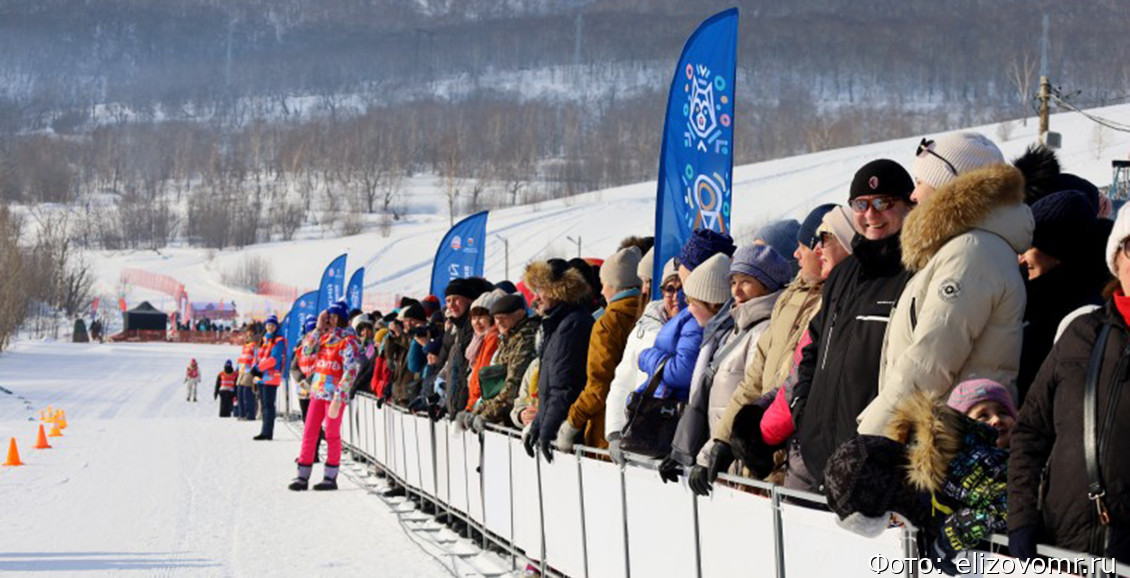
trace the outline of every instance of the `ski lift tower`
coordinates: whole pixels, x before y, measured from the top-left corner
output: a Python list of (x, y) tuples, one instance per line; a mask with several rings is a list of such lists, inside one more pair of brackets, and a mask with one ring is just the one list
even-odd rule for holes
[(1112, 160), (1112, 182), (1107, 194), (1115, 210), (1119, 208), (1128, 200), (1130, 200), (1130, 160)]

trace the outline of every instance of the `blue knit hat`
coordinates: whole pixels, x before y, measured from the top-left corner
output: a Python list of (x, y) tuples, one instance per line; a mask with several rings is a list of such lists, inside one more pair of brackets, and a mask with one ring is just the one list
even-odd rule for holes
[(303, 333), (307, 333), (313, 330), (316, 326), (316, 319), (313, 315), (308, 315), (305, 320), (303, 324)]
[(796, 239), (801, 225), (796, 219), (784, 219), (771, 222), (757, 230), (753, 239), (761, 241), (772, 248), (782, 257), (789, 261), (796, 248)]
[(276, 328), (279, 324), (278, 319), (276, 315), (272, 314), (265, 320), (264, 325), (268, 324), (272, 324), (272, 323), (276, 325)]
[(328, 306), (327, 311), (329, 315), (334, 315), (341, 319), (347, 319), (348, 315), (348, 308), (346, 302), (340, 300)]
[(731, 275), (740, 273), (754, 277), (771, 292), (776, 292), (789, 283), (792, 277), (792, 268), (789, 262), (770, 246), (766, 245), (751, 245), (741, 247), (735, 252), (730, 269)]
[(817, 231), (825, 214), (826, 214), (838, 205), (830, 203), (818, 206), (810, 212), (798, 229), (795, 241), (812, 249), (815, 245)]
[(728, 234), (720, 233), (707, 229), (696, 229), (684, 245), (678, 257), (678, 264), (692, 270), (715, 254), (722, 253), (731, 258), (736, 250), (733, 240)]

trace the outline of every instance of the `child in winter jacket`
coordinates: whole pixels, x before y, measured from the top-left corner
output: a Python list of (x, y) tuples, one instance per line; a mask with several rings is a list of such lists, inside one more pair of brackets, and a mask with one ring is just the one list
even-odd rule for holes
[(185, 375), (185, 383), (187, 392), (186, 401), (197, 402), (197, 389), (200, 382), (200, 373), (199, 368), (195, 359), (191, 359)]
[(933, 558), (936, 566), (952, 575), (957, 572), (952, 560), (958, 551), (971, 548), (993, 534), (1006, 529), (1008, 452), (997, 447), (997, 433), (992, 427), (971, 419), (924, 392), (917, 392), (897, 406), (885, 436), (860, 435), (847, 441), (834, 452), (825, 470), (826, 494), (829, 506), (838, 515), (841, 526), (863, 535), (875, 536), (887, 528), (892, 516), (918, 528), (919, 556)]
[(970, 418), (991, 425), (998, 432), (997, 445), (1002, 449), (1010, 449), (1011, 434), (1017, 422), (1018, 413), (1010, 391), (998, 382), (986, 379), (973, 379), (960, 383), (949, 395), (948, 405)]

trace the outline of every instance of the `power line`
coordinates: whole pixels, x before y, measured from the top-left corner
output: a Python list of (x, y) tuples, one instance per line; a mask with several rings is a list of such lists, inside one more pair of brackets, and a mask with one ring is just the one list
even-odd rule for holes
[(1057, 90), (1051, 95), (1058, 105), (1070, 111), (1077, 112), (1089, 120), (1098, 124), (1116, 131), (1130, 133), (1130, 124), (1123, 123), (1094, 115), (1068, 102), (1061, 97), (1059, 91)]

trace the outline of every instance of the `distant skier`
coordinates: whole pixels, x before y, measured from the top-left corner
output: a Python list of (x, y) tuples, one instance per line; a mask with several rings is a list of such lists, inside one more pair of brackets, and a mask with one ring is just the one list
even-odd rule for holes
[(199, 368), (195, 359), (191, 359), (190, 363), (187, 369), (184, 382), (187, 390), (186, 401), (197, 402), (197, 389), (201, 380)]
[(298, 463), (298, 474), (289, 486), (290, 490), (299, 491), (307, 489), (319, 433), (324, 428), (328, 451), (325, 463), (324, 480), (314, 486), (313, 490), (337, 490), (336, 482), (342, 447), (340, 428), (350, 388), (358, 370), (360, 355), (355, 333), (346, 323), (348, 311), (344, 302), (338, 301), (320, 313), (315, 328), (303, 340), (302, 355), (315, 358), (313, 374), (310, 380), (310, 401)]
[(287, 344), (285, 338), (278, 334), (279, 326), (277, 317), (271, 314), (265, 322), (265, 333), (258, 348), (255, 361), (250, 371), (255, 378), (260, 397), (262, 409), (262, 430), (253, 440), (273, 440), (273, 431), (276, 414), (277, 391), (282, 382), (282, 372), (286, 365), (285, 361)]
[(214, 395), (214, 399), (220, 399), (220, 411), (219, 416), (223, 418), (231, 417), (232, 413), (233, 401), (236, 395), (236, 379), (237, 375), (235, 371), (231, 360), (227, 360), (222, 371), (217, 376)]

